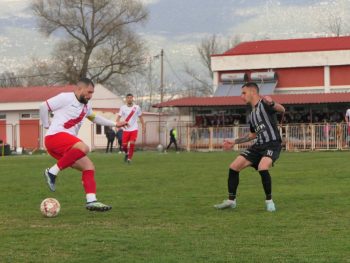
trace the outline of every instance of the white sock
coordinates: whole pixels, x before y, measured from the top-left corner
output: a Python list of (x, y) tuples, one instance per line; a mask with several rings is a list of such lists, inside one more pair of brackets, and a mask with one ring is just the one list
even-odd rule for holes
[(50, 168), (49, 167), (49, 172), (52, 174), (57, 175), (60, 171), (60, 170), (57, 165), (56, 163), (55, 165)]
[(273, 203), (273, 200), (271, 199), (269, 200), (265, 200), (266, 203)]
[(87, 195), (86, 193), (86, 197), (87, 203), (88, 203), (92, 202), (97, 201), (96, 196), (96, 194), (92, 193), (88, 193)]

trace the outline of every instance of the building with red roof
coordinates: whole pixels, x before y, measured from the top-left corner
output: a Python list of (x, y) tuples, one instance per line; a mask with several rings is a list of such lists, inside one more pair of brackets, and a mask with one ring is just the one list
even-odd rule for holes
[[(246, 79), (256, 81), (260, 83), (262, 87), (262, 93), (268, 94), (293, 93), (317, 93), (350, 92), (350, 56), (350, 36), (345, 37), (315, 38), (303, 39), (271, 40), (245, 42), (241, 43), (235, 47), (221, 54), (212, 56), (212, 69), (214, 73), (214, 84), (215, 88), (219, 89), (223, 86), (232, 84), (237, 76), (237, 74), (244, 74)], [(273, 83), (271, 88), (264, 91), (266, 82)]]
[[(73, 92), (75, 85), (66, 85), (64, 86), (19, 87), (0, 88), (0, 139), (11, 146), (12, 149), (19, 147), (26, 149), (32, 149), (44, 148), (43, 139), (46, 130), (41, 127), (39, 120), (39, 105), (46, 100), (63, 92)], [(95, 112), (100, 115), (115, 122), (120, 106), (124, 104), (123, 99), (98, 83), (95, 87), (93, 96), (90, 102)], [(104, 148), (107, 144), (105, 133), (105, 127), (91, 123), (85, 120), (79, 132), (79, 136), (91, 149)], [(143, 112), (145, 122), (156, 123), (159, 119), (159, 115), (154, 113)], [(158, 140), (158, 135), (153, 133), (147, 138), (149, 143)], [(143, 143), (143, 136), (139, 136), (137, 142), (139, 144)]]
[[(261, 95), (270, 95), (277, 101), (285, 105), (289, 113), (308, 114), (311, 122), (313, 119), (312, 115), (320, 114), (326, 119), (331, 119), (341, 120), (350, 103), (350, 36), (343, 37), (309, 38), (303, 39), (269, 40), (243, 42), (221, 54), (212, 55), (211, 65), (214, 77), (213, 83), (215, 91), (213, 97), (182, 98), (155, 105), (157, 107), (179, 107), (184, 112), (192, 112), (194, 121), (198, 116), (209, 116), (209, 119), (216, 115), (229, 115), (240, 116), (240, 123), (245, 122), (248, 109), (240, 98), (241, 86), (249, 80), (258, 83)], [(184, 110), (189, 107), (190, 111)]]
[[(64, 86), (50, 86), (28, 87), (18, 87), (0, 88), (0, 139), (6, 143), (10, 144), (12, 148), (21, 147), (27, 149), (43, 148), (42, 139), (45, 132), (39, 124), (39, 105), (46, 100), (63, 92), (71, 92), (75, 89), (73, 85), (66, 85)], [(96, 85), (94, 95), (91, 101), (94, 111), (104, 115), (107, 119), (115, 120), (115, 116), (123, 102), (119, 97), (107, 89), (100, 85)], [(90, 123), (85, 121), (78, 136), (87, 143), (91, 148), (93, 140), (105, 140), (105, 136), (102, 127), (95, 126), (92, 128)]]

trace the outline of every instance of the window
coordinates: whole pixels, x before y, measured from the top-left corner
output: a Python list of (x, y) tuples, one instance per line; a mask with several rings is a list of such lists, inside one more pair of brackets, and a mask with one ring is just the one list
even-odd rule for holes
[(37, 113), (21, 113), (20, 116), (21, 119), (39, 119), (39, 114)]
[(100, 134), (98, 135), (102, 134), (102, 126), (97, 124), (96, 125), (96, 134)]
[(21, 119), (30, 119), (31, 117), (30, 113), (25, 113), (21, 114)]
[(0, 120), (2, 120), (6, 119), (6, 114), (4, 114), (0, 113)]

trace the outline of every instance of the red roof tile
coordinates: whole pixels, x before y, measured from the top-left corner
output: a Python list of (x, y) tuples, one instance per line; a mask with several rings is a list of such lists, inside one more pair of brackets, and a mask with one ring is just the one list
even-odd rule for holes
[(265, 54), (283, 53), (304, 52), (325, 51), (346, 50), (350, 50), (350, 36), (345, 36), (343, 37), (334, 37), (312, 38), (297, 39), (277, 40), (267, 40), (247, 42), (243, 42), (239, 44), (235, 47), (229, 50), (222, 54), (214, 55), (212, 56), (231, 56), (242, 55)]
[[(350, 93), (324, 93), (320, 94), (296, 94), (274, 95), (270, 95), (274, 100), (282, 104), (309, 104), (332, 103), (350, 103)], [(153, 107), (163, 108), (164, 107), (200, 107), (221, 106), (225, 106), (244, 105), (244, 101), (242, 100), (240, 96), (229, 96), (227, 97), (192, 97), (177, 99), (169, 101), (154, 105)]]
[(55, 96), (62, 92), (70, 92), (74, 90), (74, 85), (67, 85), (65, 86), (52, 86), (30, 87), (20, 87), (0, 88), (0, 103), (23, 102), (27, 102), (44, 101), (51, 97)]

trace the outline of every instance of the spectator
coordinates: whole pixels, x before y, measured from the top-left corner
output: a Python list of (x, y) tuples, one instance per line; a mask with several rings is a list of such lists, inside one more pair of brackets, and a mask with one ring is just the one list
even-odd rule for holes
[(118, 145), (119, 150), (119, 154), (123, 153), (122, 152), (122, 143), (123, 129), (121, 128), (119, 128), (116, 133), (116, 137)]
[(106, 148), (106, 152), (107, 154), (109, 150), (111, 153), (113, 149), (113, 145), (115, 138), (116, 135), (114, 130), (113, 129), (108, 127), (108, 128), (106, 127), (107, 131), (106, 129), (107, 146)]
[(169, 136), (170, 134), (170, 140), (169, 144), (166, 149), (167, 151), (171, 145), (172, 144), (176, 145), (175, 146), (176, 151), (178, 154), (177, 139), (177, 131), (175, 127), (173, 127), (170, 131)]

